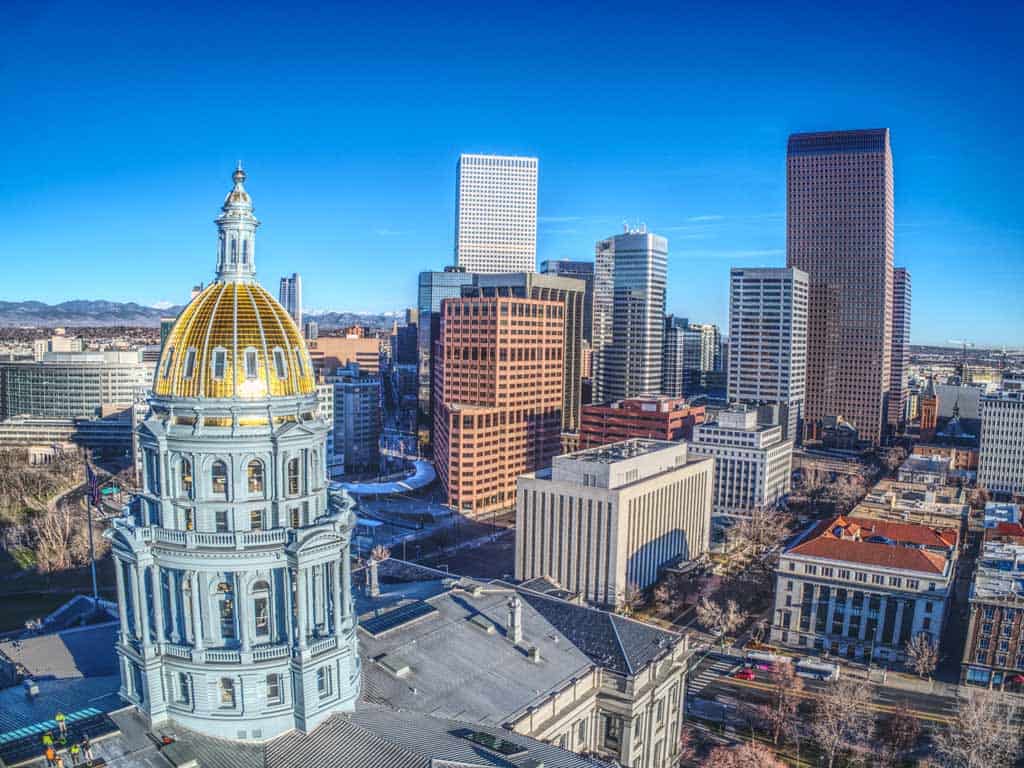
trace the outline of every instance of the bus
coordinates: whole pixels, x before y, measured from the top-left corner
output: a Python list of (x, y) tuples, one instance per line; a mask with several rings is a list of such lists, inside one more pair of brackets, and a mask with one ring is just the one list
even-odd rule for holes
[(811, 658), (805, 658), (798, 662), (796, 666), (796, 674), (802, 677), (820, 680), (831, 681), (838, 680), (840, 673), (840, 669), (837, 664), (826, 662)]
[(752, 668), (763, 671), (772, 671), (780, 664), (787, 664), (792, 661), (788, 656), (778, 655), (772, 653), (759, 651), (748, 651), (745, 656), (746, 666)]

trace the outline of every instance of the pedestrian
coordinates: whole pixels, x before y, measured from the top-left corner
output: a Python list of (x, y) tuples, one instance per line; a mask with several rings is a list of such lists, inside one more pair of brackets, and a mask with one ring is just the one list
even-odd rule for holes
[(87, 735), (82, 738), (81, 744), (82, 754), (85, 760), (91, 763), (94, 758), (91, 747), (91, 743), (89, 738)]
[(72, 766), (78, 767), (79, 762), (81, 753), (81, 749), (79, 743), (72, 743), (68, 751), (72, 762)]
[(52, 747), (54, 743), (53, 736), (50, 731), (46, 731), (42, 737), (42, 744), (44, 747)]
[(52, 745), (46, 747), (44, 754), (47, 762), (47, 765), (51, 767), (56, 765), (56, 759), (57, 755)]
[(57, 754), (55, 758), (55, 768), (64, 768), (64, 761), (61, 755)]
[(61, 738), (66, 739), (67, 733), (66, 717), (62, 711), (58, 711), (55, 716), (55, 720), (58, 726)]

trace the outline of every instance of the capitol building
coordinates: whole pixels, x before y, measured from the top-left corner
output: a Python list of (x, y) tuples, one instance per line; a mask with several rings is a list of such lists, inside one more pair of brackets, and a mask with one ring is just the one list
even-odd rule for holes
[(166, 340), (155, 374), (149, 415), (138, 430), (142, 457), (142, 490), (132, 515), (118, 520), (108, 533), (115, 559), (121, 627), (117, 646), (122, 672), (122, 694), (154, 723), (169, 719), (202, 732), (233, 738), (271, 738), (293, 728), (308, 732), (332, 712), (352, 710), (359, 691), (360, 670), (351, 597), (348, 547), (355, 520), (350, 499), (342, 492), (328, 492), (325, 447), (329, 425), (320, 417), (311, 362), (304, 341), (290, 314), (255, 280), (257, 219), (239, 167), (218, 219), (216, 279), (187, 305)]

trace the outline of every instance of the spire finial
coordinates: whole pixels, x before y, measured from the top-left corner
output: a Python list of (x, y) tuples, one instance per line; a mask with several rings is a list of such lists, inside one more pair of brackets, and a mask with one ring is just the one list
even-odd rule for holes
[(232, 178), (236, 186), (236, 187), (244, 182), (246, 178), (246, 174), (242, 166), (242, 162), (240, 159), (237, 163), (236, 168), (232, 176)]

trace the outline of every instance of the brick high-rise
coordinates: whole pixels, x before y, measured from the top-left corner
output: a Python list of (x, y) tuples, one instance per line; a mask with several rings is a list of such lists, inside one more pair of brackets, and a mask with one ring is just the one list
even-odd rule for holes
[(442, 302), (439, 342), (435, 348), (434, 421), (434, 454), (436, 467), (451, 506), (467, 514), (479, 515), (514, 507), (517, 476), (547, 466), (560, 449), (563, 398), (564, 304), (560, 301), (496, 296), (447, 299)]
[(805, 434), (816, 438), (820, 421), (827, 416), (842, 416), (857, 428), (861, 438), (878, 444), (883, 434), (886, 395), (890, 389), (891, 365), (894, 237), (893, 166), (888, 129), (791, 134), (787, 158), (787, 265), (807, 272), (810, 283), (806, 388)]

